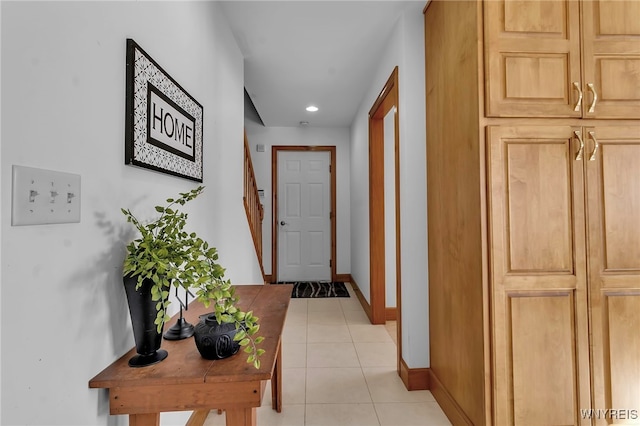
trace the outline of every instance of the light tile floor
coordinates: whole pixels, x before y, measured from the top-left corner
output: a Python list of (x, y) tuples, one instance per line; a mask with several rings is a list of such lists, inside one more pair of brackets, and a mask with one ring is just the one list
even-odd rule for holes
[[(347, 282), (351, 298), (291, 299), (283, 334), (283, 408), (280, 414), (271, 408), (270, 384), (267, 384), (262, 406), (257, 411), (257, 426), (385, 426), (438, 426), (451, 424), (429, 391), (407, 391), (396, 372), (396, 344), (390, 334), (394, 334), (395, 324), (371, 325), (352, 289)], [(205, 422), (205, 426), (225, 425), (225, 415), (212, 411)]]

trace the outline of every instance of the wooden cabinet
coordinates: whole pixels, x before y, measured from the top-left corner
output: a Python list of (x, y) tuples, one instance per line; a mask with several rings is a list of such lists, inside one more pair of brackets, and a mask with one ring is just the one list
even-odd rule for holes
[[(586, 161), (587, 188), (586, 201), (588, 216), (588, 275), (590, 295), (593, 399), (593, 407), (622, 409), (631, 408), (640, 409), (640, 129), (636, 127), (602, 125), (585, 128), (585, 132), (593, 136), (598, 142), (598, 151), (592, 161)], [(640, 424), (640, 410), (634, 419), (621, 419), (616, 423), (629, 424)]]
[(479, 1), (432, 0), (425, 9), (427, 166), (431, 387), (434, 396), (454, 424), (495, 425), (579, 425), (640, 424), (640, 119), (640, 2), (628, 1), (503, 0)]
[[(583, 90), (587, 91), (583, 100), (583, 116), (587, 118), (640, 118), (640, 2), (633, 0), (586, 0), (581, 2), (582, 14), (582, 32), (583, 54), (582, 58), (583, 74)], [(592, 111), (594, 89), (597, 90), (598, 99)]]
[(593, 0), (515, 1), (496, 0), (485, 3), (484, 14), (487, 71), (492, 78), (486, 80), (487, 98), (487, 117), (553, 117), (616, 118), (640, 118), (640, 2), (624, 0), (604, 1)]
[[(640, 127), (608, 126), (487, 126), (489, 207), (493, 316), (495, 415), (496, 424), (543, 424), (547, 425), (590, 424), (590, 420), (581, 418), (581, 409), (638, 409), (640, 398), (640, 238)], [(594, 383), (592, 401), (590, 381)]]
[(491, 254), (494, 358), (495, 424), (575, 425), (581, 408), (590, 407), (588, 320), (584, 198), (585, 188), (583, 171), (584, 155), (579, 155), (578, 143), (574, 139), (574, 129), (569, 126), (488, 126), (487, 131), (490, 241), (492, 246)]

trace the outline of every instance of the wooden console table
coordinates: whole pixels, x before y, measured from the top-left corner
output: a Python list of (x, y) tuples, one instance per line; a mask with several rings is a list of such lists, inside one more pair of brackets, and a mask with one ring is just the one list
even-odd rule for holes
[[(186, 425), (193, 426), (203, 424), (211, 409), (226, 410), (226, 426), (256, 425), (256, 407), (260, 407), (267, 380), (272, 380), (272, 407), (281, 412), (281, 335), (292, 291), (292, 285), (249, 285), (236, 287), (236, 295), (240, 298), (239, 307), (245, 311), (251, 310), (259, 318), (260, 330), (258, 335), (266, 337), (260, 346), (267, 351), (261, 358), (261, 369), (255, 369), (252, 363), (246, 363), (246, 355), (241, 349), (238, 354), (223, 360), (207, 360), (201, 357), (192, 338), (176, 341), (163, 340), (162, 346), (169, 354), (165, 360), (155, 365), (139, 368), (128, 367), (128, 360), (136, 354), (135, 347), (89, 381), (89, 388), (109, 388), (110, 414), (129, 414), (129, 426), (159, 426), (160, 412), (177, 411), (195, 411)], [(212, 310), (195, 301), (184, 314), (184, 318), (193, 325), (197, 324), (199, 315)], [(178, 319), (174, 316), (165, 329), (169, 327)]]

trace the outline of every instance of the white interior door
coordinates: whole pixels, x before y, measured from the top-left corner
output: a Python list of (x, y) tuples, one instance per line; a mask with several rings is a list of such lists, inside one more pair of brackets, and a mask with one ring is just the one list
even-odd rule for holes
[(278, 281), (331, 281), (330, 185), (330, 151), (279, 151), (277, 160), (278, 168), (278, 210), (277, 214), (278, 232)]

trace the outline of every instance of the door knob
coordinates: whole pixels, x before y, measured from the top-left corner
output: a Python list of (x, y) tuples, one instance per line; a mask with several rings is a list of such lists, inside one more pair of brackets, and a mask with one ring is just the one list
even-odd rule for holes
[(280, 224), (281, 226), (285, 226), (287, 223), (285, 221), (281, 221)]

